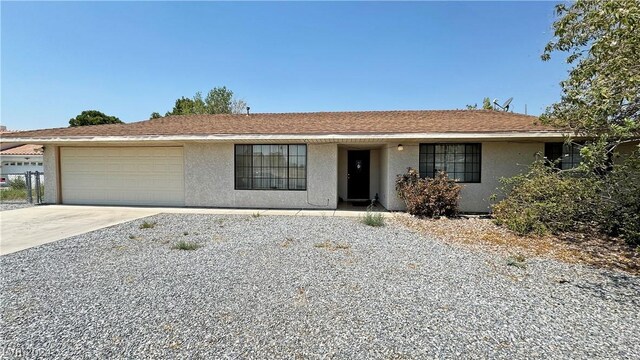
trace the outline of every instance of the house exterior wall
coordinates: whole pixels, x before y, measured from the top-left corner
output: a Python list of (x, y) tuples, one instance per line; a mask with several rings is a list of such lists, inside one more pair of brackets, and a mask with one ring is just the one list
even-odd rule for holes
[(54, 145), (47, 145), (44, 147), (43, 160), (43, 169), (45, 173), (44, 180), (44, 203), (53, 204), (59, 203), (60, 199), (58, 197), (58, 174), (57, 159), (59, 152), (59, 147)]
[[(536, 153), (544, 153), (544, 143), (538, 142), (519, 143), (513, 142), (482, 142), (481, 169), (481, 183), (463, 183), (463, 188), (461, 192), (460, 210), (464, 212), (489, 212), (489, 200), (492, 194), (496, 193), (500, 184), (498, 180), (502, 177), (509, 177), (525, 171), (527, 166), (535, 160)], [(405, 172), (409, 166), (418, 169), (419, 161), (419, 143), (404, 144), (404, 151), (399, 151), (393, 147), (383, 148), (382, 161), (382, 187), (381, 204), (390, 210), (405, 210), (404, 202), (395, 194), (395, 180), (397, 175)]]
[(307, 191), (269, 190), (234, 190), (234, 144), (228, 143), (197, 143), (184, 145), (185, 167), (185, 205), (193, 207), (271, 208), (335, 209), (337, 205), (338, 173), (338, 149), (336, 144), (307, 144)]

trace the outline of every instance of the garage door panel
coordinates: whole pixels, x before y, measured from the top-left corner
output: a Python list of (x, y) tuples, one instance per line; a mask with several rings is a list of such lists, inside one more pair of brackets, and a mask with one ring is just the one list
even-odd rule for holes
[(184, 206), (184, 178), (183, 149), (179, 147), (139, 147), (117, 148), (74, 148), (62, 147), (61, 154), (62, 199), (66, 204), (134, 205), (153, 205)]

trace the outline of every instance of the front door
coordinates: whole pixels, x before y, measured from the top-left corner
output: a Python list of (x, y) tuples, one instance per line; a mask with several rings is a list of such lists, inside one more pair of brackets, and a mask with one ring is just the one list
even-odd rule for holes
[(369, 199), (370, 162), (370, 150), (350, 150), (348, 153), (348, 163), (347, 186), (347, 195), (348, 199)]

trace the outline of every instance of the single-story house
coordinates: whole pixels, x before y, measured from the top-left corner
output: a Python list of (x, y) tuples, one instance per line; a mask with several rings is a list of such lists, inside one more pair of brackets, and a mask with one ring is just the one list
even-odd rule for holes
[(570, 166), (579, 155), (562, 145), (565, 134), (557, 129), (539, 124), (536, 117), (513, 113), (485, 110), (452, 110), (448, 111), (378, 111), (172, 116), (132, 123), (49, 129), (4, 134), (2, 141), (44, 145), (45, 199), (48, 203), (76, 204), (262, 208), (336, 209), (340, 201), (375, 199), (388, 210), (403, 210), (404, 205), (395, 192), (395, 177), (411, 167), (419, 169), (421, 175), (431, 177), (439, 170), (445, 170), (462, 184), (460, 208), (465, 212), (489, 212), (489, 199), (499, 186), (499, 179), (520, 173), (540, 154), (559, 156)]

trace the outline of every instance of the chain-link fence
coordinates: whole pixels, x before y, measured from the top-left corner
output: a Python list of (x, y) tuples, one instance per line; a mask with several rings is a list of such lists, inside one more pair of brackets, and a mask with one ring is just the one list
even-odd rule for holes
[(30, 171), (23, 173), (10, 173), (0, 175), (0, 202), (5, 203), (25, 203), (40, 204), (44, 202), (44, 173), (37, 171)]

